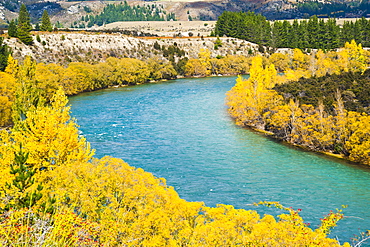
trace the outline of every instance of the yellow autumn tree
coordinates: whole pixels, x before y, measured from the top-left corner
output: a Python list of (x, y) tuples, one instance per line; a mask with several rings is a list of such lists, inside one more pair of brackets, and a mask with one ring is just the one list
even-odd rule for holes
[(59, 65), (55, 64), (48, 64), (40, 63), (36, 65), (35, 80), (36, 78), (37, 83), (42, 90), (43, 94), (47, 101), (50, 101), (53, 96), (61, 85), (61, 80), (66, 69)]
[(326, 54), (321, 50), (318, 50), (316, 54), (315, 55), (316, 60), (315, 64), (315, 68), (312, 72), (313, 75), (320, 77), (320, 76), (324, 76), (327, 74), (338, 74), (340, 73), (340, 69), (339, 64), (334, 60), (333, 59), (330, 52)]
[(269, 62), (273, 64), (278, 72), (281, 73), (287, 70), (289, 66), (290, 59), (289, 59), (288, 55), (280, 53), (273, 53), (269, 58)]
[(42, 90), (37, 83), (36, 78), (35, 80), (36, 62), (30, 56), (26, 56), (22, 64), (17, 67), (15, 63), (10, 66), (13, 67), (7, 71), (14, 71), (11, 73), (16, 73), (17, 86), (15, 93), (15, 100), (12, 109), (12, 115), (13, 123), (15, 124), (23, 119), (25, 115), (29, 110), (34, 108), (39, 105), (43, 105), (45, 99), (42, 94), (43, 94)]
[(344, 48), (340, 49), (338, 53), (338, 64), (339, 64), (342, 71), (345, 72), (351, 71), (354, 72), (359, 72), (363, 73), (367, 68), (368, 60), (363, 49), (361, 44), (357, 44), (353, 39), (350, 43), (346, 41)]
[(360, 114), (360, 113), (349, 111), (347, 117), (348, 130), (352, 133), (349, 137), (345, 144), (345, 147), (348, 151), (350, 160), (361, 163), (365, 164), (370, 165), (370, 135), (369, 137), (370, 129), (370, 116), (364, 113)]
[(302, 77), (308, 78), (312, 75), (311, 74), (309, 70), (310, 62), (310, 56), (304, 54), (301, 50), (297, 48), (293, 50), (293, 54), (291, 55), (289, 68), (286, 69), (284, 73), (285, 73), (285, 76), (288, 81), (295, 81), (301, 78)]
[(169, 79), (173, 79), (176, 77), (177, 73), (172, 64), (169, 62), (162, 60), (159, 57), (150, 58), (147, 62), (150, 72), (150, 79), (152, 80)]
[[(47, 170), (63, 164), (67, 164), (72, 162), (83, 162), (88, 161), (91, 157), (92, 153), (84, 138), (79, 136), (76, 123), (72, 120), (69, 114), (70, 108), (66, 106), (68, 100), (61, 89), (53, 97), (50, 105), (38, 106), (28, 111), (25, 116), (25, 119), (17, 123), (12, 132), (7, 134), (3, 133), (3, 140), (13, 140), (6, 150), (7, 154), (2, 154), (6, 157), (12, 157), (12, 153), (19, 148), (20, 143), (24, 151), (30, 153), (28, 163), (39, 169)], [(3, 162), (2, 167), (10, 165), (8, 159), (5, 164)]]
[(280, 104), (282, 97), (278, 95), (275, 91), (270, 89), (275, 85), (277, 74), (273, 64), (267, 66), (263, 66), (263, 62), (261, 57), (255, 57), (252, 61), (252, 65), (250, 69), (250, 77), (246, 80), (241, 77), (238, 77), (236, 84), (227, 94), (227, 102), (231, 116), (235, 118), (238, 124), (246, 125), (252, 127), (263, 129), (265, 124), (264, 113), (269, 111), (273, 107)]
[(195, 77), (202, 76), (206, 76), (208, 72), (206, 67), (198, 60), (200, 59), (189, 59), (185, 65), (185, 69), (184, 72), (185, 76), (189, 77), (191, 76)]
[(15, 99), (16, 83), (16, 79), (10, 74), (4, 72), (0, 72), (0, 127), (3, 126), (8, 126), (12, 124), (12, 109), (13, 103)]
[(204, 67), (206, 69), (205, 76), (209, 76), (211, 73), (211, 66), (210, 62), (211, 58), (211, 52), (207, 49), (205, 49), (201, 48), (198, 54), (199, 63), (200, 62), (203, 68)]

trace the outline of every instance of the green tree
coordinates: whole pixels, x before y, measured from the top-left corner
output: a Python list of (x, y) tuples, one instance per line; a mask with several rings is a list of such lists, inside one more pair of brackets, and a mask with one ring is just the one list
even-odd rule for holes
[(332, 49), (336, 48), (340, 46), (339, 44), (340, 28), (336, 23), (336, 20), (334, 19), (328, 19), (326, 23), (326, 27), (327, 31), (326, 36), (327, 41), (326, 42), (327, 46), (324, 48), (328, 49)]
[(8, 58), (11, 53), (11, 49), (5, 44), (3, 44), (4, 37), (0, 37), (0, 71), (4, 71), (7, 65)]
[(51, 23), (50, 20), (48, 13), (46, 10), (44, 10), (41, 20), (40, 30), (43, 31), (47, 31), (51, 32), (53, 28)]
[(319, 31), (320, 33), (319, 19), (316, 17), (318, 16), (314, 16), (310, 18), (307, 24), (308, 37), (309, 43), (309, 47), (307, 48), (319, 48)]
[(40, 24), (38, 23), (36, 23), (34, 30), (36, 31), (40, 31)]
[(14, 193), (6, 193), (11, 195), (10, 202), (7, 204), (5, 209), (8, 210), (11, 208), (17, 208), (15, 209), (24, 208), (29, 208), (33, 206), (40, 200), (42, 196), (41, 192), (40, 192), (43, 188), (40, 183), (35, 190), (31, 192), (30, 187), (35, 184), (34, 176), (36, 173), (36, 169), (31, 166), (33, 165), (27, 164), (27, 160), (29, 155), (28, 153), (22, 151), (22, 146), (19, 152), (15, 152), (14, 164), (10, 164), (10, 174), (14, 175), (13, 183), (7, 183), (7, 189), (10, 191), (14, 191), (19, 192), (12, 195)]
[(19, 12), (18, 25), (17, 32), (17, 36), (24, 44), (28, 45), (32, 45), (33, 43), (33, 39), (30, 33), (30, 32), (32, 29), (32, 25), (31, 25), (29, 12), (27, 10), (26, 6), (23, 4), (22, 4)]
[(14, 20), (12, 20), (9, 24), (8, 31), (8, 35), (11, 37), (17, 37), (17, 28), (16, 24)]

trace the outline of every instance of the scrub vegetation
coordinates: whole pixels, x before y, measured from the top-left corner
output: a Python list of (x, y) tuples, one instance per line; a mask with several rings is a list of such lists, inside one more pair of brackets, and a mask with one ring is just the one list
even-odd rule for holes
[[(369, 164), (370, 128), (369, 106), (366, 88), (368, 53), (353, 40), (340, 50), (327, 52), (320, 50), (307, 54), (298, 49), (286, 54), (276, 53), (268, 57), (256, 56), (252, 49), (249, 56), (233, 55), (213, 57), (209, 49), (201, 49), (196, 59), (184, 57), (183, 51), (176, 46), (164, 48), (157, 44), (152, 48), (162, 52), (167, 59), (155, 57), (143, 61), (135, 58), (119, 58), (111, 57), (100, 63), (71, 62), (66, 66), (55, 64), (38, 63), (28, 56), (20, 63), (11, 56), (8, 48), (2, 44), (0, 51), (8, 57), (0, 76), (0, 125), (4, 127), (0, 132), (0, 244), (6, 246), (344, 246), (350, 245), (328, 237), (329, 232), (343, 216), (342, 210), (328, 213), (315, 230), (309, 227), (299, 215), (300, 209), (287, 208), (276, 202), (262, 202), (255, 204), (276, 208), (282, 213), (276, 217), (269, 215), (260, 216), (256, 211), (240, 209), (227, 205), (208, 207), (201, 202), (188, 202), (180, 198), (174, 189), (166, 185), (165, 179), (155, 177), (150, 173), (130, 166), (123, 161), (112, 157), (94, 158), (94, 152), (84, 137), (79, 135), (78, 126), (70, 116), (67, 96), (114, 86), (133, 85), (157, 80), (174, 78), (178, 75), (191, 76), (205, 76), (223, 74), (250, 74), (249, 79), (238, 78), (235, 86), (227, 95), (228, 110), (238, 124), (272, 132), (277, 138), (315, 150), (340, 154), (354, 161)], [(214, 44), (218, 48), (224, 45), (219, 38)], [(335, 84), (330, 81), (343, 78), (344, 82)], [(323, 91), (319, 85), (325, 85)]]
[(35, 87), (36, 67), (29, 58), (19, 67), (15, 61), (10, 61), (3, 75), (15, 80), (15, 99), (13, 105), (13, 127), (0, 132), (0, 227), (0, 243), (5, 246), (147, 246), (285, 246), (289, 245), (302, 246), (340, 246), (339, 241), (326, 237), (330, 231), (343, 216), (341, 210), (331, 212), (321, 220), (321, 225), (316, 229), (312, 229), (304, 223), (297, 210), (286, 208), (275, 202), (262, 202), (258, 204), (269, 206), (273, 206), (283, 211), (277, 218), (270, 215), (260, 216), (257, 212), (234, 208), (228, 205), (219, 205), (215, 207), (208, 207), (201, 202), (188, 202), (180, 198), (173, 188), (167, 186), (164, 179), (156, 178), (150, 173), (131, 167), (119, 159), (108, 157), (95, 159), (89, 144), (78, 132), (77, 126), (69, 114), (68, 100), (61, 88), (57, 89), (48, 102), (42, 95), (39, 89)]
[[(339, 154), (353, 161), (369, 165), (370, 140), (369, 136), (370, 126), (369, 106), (366, 87), (368, 83), (367, 73), (367, 60), (366, 51), (353, 41), (337, 52), (324, 53), (320, 50), (313, 56), (304, 55), (299, 49), (295, 49), (282, 76), (278, 75), (274, 65), (263, 64), (263, 57), (255, 57), (250, 68), (250, 78), (246, 80), (239, 76), (235, 86), (228, 92), (227, 99), (230, 114), (235, 118), (238, 124), (270, 132), (278, 138), (293, 144), (306, 147), (312, 150)], [(279, 64), (287, 58), (279, 55), (280, 61), (276, 60), (274, 64)], [(332, 80), (337, 80), (335, 84)]]

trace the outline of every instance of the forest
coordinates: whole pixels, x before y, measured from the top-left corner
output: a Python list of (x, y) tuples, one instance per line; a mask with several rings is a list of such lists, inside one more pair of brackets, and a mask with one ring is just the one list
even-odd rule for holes
[(275, 48), (319, 49), (328, 50), (336, 48), (343, 47), (345, 43), (354, 40), (365, 47), (370, 47), (370, 22), (364, 18), (359, 19), (355, 21), (345, 21), (342, 27), (337, 24), (335, 19), (330, 19), (326, 21), (315, 16), (310, 17), (308, 20), (295, 20), (291, 23), (286, 20), (282, 21), (275, 21), (270, 23), (266, 18), (261, 15), (250, 12), (246, 13), (242, 12), (230, 12), (226, 11), (217, 19), (214, 35), (232, 37), (243, 39), (258, 44)]
[(346, 17), (346, 15), (351, 14), (354, 16), (359, 17), (363, 16), (363, 17), (367, 16), (370, 12), (370, 5), (368, 0), (361, 0), (363, 1), (339, 2), (329, 2), (309, 1), (298, 3), (297, 10), (304, 16), (310, 16), (317, 15), (323, 17), (332, 17), (330, 18)]
[[(320, 49), (314, 57), (303, 54), (301, 50), (295, 49), (291, 62), (286, 68), (284, 75), (278, 75), (274, 64), (263, 64), (263, 57), (255, 57), (252, 62), (249, 79), (238, 78), (236, 85), (228, 92), (227, 101), (229, 112), (238, 124), (270, 132), (275, 137), (295, 145), (305, 147), (311, 150), (337, 154), (347, 158), (352, 161), (370, 165), (370, 155), (370, 116), (366, 113), (369, 107), (367, 94), (368, 90), (362, 90), (368, 83), (368, 72), (366, 72), (369, 54), (353, 41), (337, 52), (323, 53)], [(335, 83), (330, 83), (337, 79), (340, 80)], [(281, 63), (276, 60), (275, 64)]]
[[(165, 179), (155, 177), (150, 173), (130, 166), (119, 159), (110, 157), (94, 158), (94, 152), (84, 137), (80, 135), (76, 123), (70, 116), (70, 109), (63, 88), (70, 90), (69, 94), (76, 92), (84, 87), (101, 86), (89, 78), (91, 71), (82, 64), (71, 64), (67, 69), (53, 65), (37, 64), (28, 57), (21, 65), (10, 56), (6, 70), (0, 73), (3, 82), (1, 88), (8, 87), (8, 96), (13, 98), (11, 110), (13, 125), (0, 131), (0, 243), (5, 246), (47, 246), (51, 245), (66, 246), (261, 246), (271, 245), (278, 246), (294, 245), (299, 246), (341, 246), (336, 239), (327, 238), (330, 231), (343, 216), (342, 210), (330, 212), (321, 220), (321, 224), (315, 229), (310, 228), (299, 215), (299, 210), (288, 208), (276, 202), (260, 202), (255, 205), (275, 207), (282, 212), (279, 216), (265, 215), (261, 217), (256, 211), (237, 209), (229, 205), (219, 205), (215, 207), (208, 207), (201, 202), (188, 202), (180, 198), (174, 189), (166, 185)], [(116, 75), (113, 79), (119, 83), (129, 83), (142, 80), (142, 74), (151, 74), (143, 71), (144, 63), (140, 61), (113, 58), (100, 66), (106, 69), (100, 76), (106, 78)], [(125, 74), (127, 66), (120, 66), (121, 63), (128, 63), (139, 72), (133, 75)], [(60, 74), (63, 79), (57, 84)]]
[(155, 4), (140, 6), (139, 5), (131, 7), (125, 0), (124, 3), (116, 4), (108, 4), (99, 15), (87, 15), (82, 17), (80, 21), (73, 23), (71, 27), (80, 28), (91, 27), (94, 25), (102, 26), (103, 25), (115, 22), (124, 21), (163, 21), (176, 20), (174, 13), (167, 13), (160, 4)]

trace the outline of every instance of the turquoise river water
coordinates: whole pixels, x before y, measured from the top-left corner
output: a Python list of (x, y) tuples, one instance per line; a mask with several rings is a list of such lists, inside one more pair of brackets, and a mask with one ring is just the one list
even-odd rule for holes
[(302, 209), (301, 216), (314, 228), (318, 226), (321, 217), (343, 205), (349, 205), (344, 211), (345, 217), (329, 236), (338, 238), (341, 242), (348, 241), (353, 237), (370, 228), (370, 195), (368, 187), (370, 183), (370, 169), (286, 146), (249, 130), (237, 127), (227, 113), (225, 103), (225, 94), (235, 83), (235, 77), (217, 77), (218, 78), (182, 79), (168, 82), (105, 90), (78, 95), (70, 98), (73, 116), (77, 119), (81, 132), (96, 150), (96, 157), (111, 156), (122, 158), (132, 166), (139, 167), (160, 177), (164, 177), (169, 185), (174, 187), (182, 198), (191, 201), (203, 201), (209, 206), (220, 204), (230, 204), (238, 208), (257, 210), (261, 214), (267, 213), (276, 215), (282, 213), (276, 209), (252, 206), (253, 202), (266, 201), (278, 201), (286, 206)]

